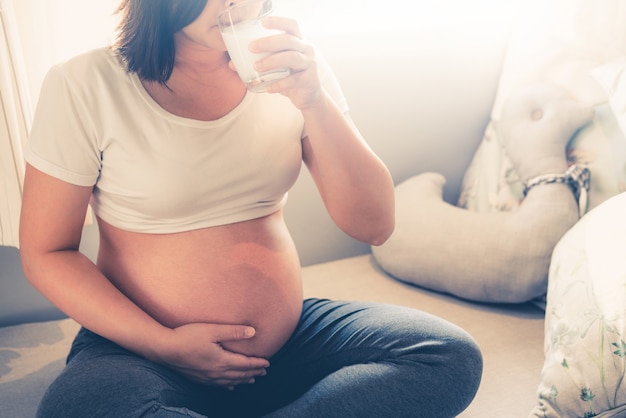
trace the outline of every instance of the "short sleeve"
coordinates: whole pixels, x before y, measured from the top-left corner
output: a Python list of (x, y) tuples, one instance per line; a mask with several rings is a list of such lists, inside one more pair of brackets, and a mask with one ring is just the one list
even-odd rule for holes
[(337, 105), (342, 112), (345, 113), (349, 110), (349, 106), (339, 83), (335, 75), (330, 66), (323, 56), (316, 50), (320, 79), (323, 87)]
[(25, 151), (26, 161), (39, 170), (47, 174), (72, 184), (83, 186), (90, 186), (94, 185), (99, 175), (101, 166), (100, 150), (97, 144), (97, 137), (89, 110), (80, 94), (80, 89), (65, 76), (62, 66), (55, 66), (50, 69), (43, 82), (28, 143)]

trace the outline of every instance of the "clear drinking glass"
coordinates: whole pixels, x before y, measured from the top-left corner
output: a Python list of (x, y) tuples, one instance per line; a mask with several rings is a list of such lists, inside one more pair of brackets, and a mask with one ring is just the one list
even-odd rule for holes
[(270, 14), (273, 9), (272, 0), (245, 0), (231, 6), (218, 15), (218, 25), (231, 59), (238, 73), (248, 90), (255, 92), (263, 92), (269, 84), (290, 74), (289, 69), (278, 69), (261, 73), (254, 69), (254, 63), (271, 54), (267, 53), (256, 54), (249, 51), (249, 44), (254, 40), (282, 32), (264, 28), (261, 23), (262, 18)]

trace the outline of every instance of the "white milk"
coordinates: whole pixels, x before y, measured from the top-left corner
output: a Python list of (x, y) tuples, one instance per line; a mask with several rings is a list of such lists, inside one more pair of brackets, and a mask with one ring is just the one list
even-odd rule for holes
[(274, 34), (281, 33), (281, 31), (265, 29), (259, 22), (244, 22), (230, 27), (224, 28), (221, 33), (230, 56), (240, 77), (249, 90), (260, 92), (271, 82), (289, 75), (289, 70), (284, 69), (263, 73), (257, 72), (254, 68), (254, 63), (259, 60), (271, 54), (269, 53), (256, 54), (249, 51), (249, 44), (256, 39), (269, 36)]

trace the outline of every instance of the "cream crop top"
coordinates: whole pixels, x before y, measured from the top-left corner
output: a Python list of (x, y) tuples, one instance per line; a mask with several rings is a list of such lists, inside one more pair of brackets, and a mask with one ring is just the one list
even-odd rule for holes
[[(103, 48), (86, 53), (50, 70), (43, 84), (26, 153), (26, 161), (39, 170), (64, 181), (80, 186), (93, 186), (91, 205), (97, 216), (116, 227), (131, 231), (149, 233), (172, 233), (244, 221), (268, 215), (284, 205), (288, 191), (297, 179), (302, 162), (301, 140), (304, 130), (302, 114), (283, 95), (248, 93), (239, 105), (227, 115), (215, 121), (200, 121), (176, 116), (164, 110), (148, 95), (135, 74), (127, 72), (111, 48)], [(347, 111), (345, 100), (332, 73), (321, 65), (323, 85), (342, 110)]]

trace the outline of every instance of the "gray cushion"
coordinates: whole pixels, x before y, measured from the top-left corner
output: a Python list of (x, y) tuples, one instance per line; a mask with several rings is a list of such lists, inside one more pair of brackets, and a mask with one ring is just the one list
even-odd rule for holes
[(0, 328), (0, 417), (7, 418), (25, 418), (34, 417), (37, 406), (47, 387), (62, 369), (73, 338), (79, 327), (77, 323), (70, 319), (28, 324)]

